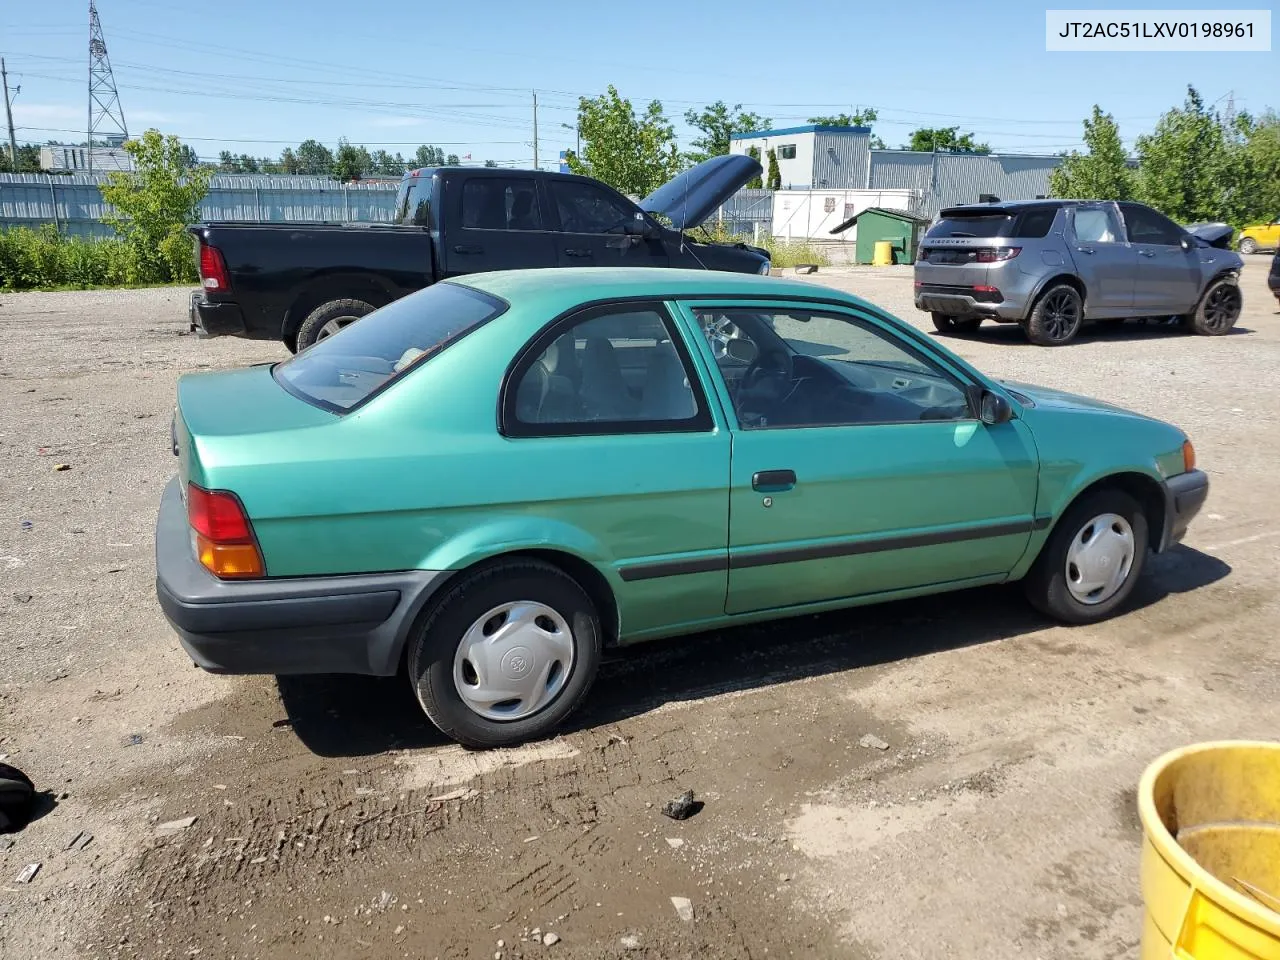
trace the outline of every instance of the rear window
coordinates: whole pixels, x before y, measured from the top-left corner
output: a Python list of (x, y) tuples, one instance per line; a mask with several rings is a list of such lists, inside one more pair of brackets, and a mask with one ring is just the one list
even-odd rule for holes
[(933, 225), (926, 234), (928, 239), (945, 238), (1041, 238), (1046, 236), (1056, 216), (1057, 208), (1033, 208), (1016, 213), (976, 214), (943, 218)]
[(439, 283), (395, 301), (349, 325), (274, 367), (274, 377), (292, 394), (315, 405), (343, 414), (445, 349), (448, 345), (507, 310), (508, 305), (502, 300), (458, 283)]
[(432, 177), (415, 178), (403, 180), (399, 189), (393, 219), (393, 223), (431, 227), (430, 197)]

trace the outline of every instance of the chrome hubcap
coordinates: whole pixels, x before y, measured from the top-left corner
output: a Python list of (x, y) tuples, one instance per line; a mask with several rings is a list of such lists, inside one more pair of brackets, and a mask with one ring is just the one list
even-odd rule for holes
[(510, 721), (525, 718), (545, 708), (562, 692), (573, 667), (575, 646), (571, 630), (564, 618), (551, 607), (532, 601), (514, 601), (494, 608), (475, 621), (463, 636), (455, 654), (453, 675), (456, 689), (463, 702), (475, 713), (489, 720)]
[(350, 316), (335, 318), (329, 321), (321, 327), (317, 334), (317, 342), (339, 332), (345, 326), (356, 321), (357, 317)]
[(1129, 576), (1135, 556), (1135, 537), (1131, 526), (1127, 519), (1117, 514), (1107, 513), (1090, 520), (1075, 535), (1067, 552), (1066, 563), (1066, 584), (1073, 597), (1083, 604), (1094, 605), (1107, 601), (1119, 591)]
[(1066, 339), (1074, 332), (1080, 321), (1080, 308), (1077, 299), (1067, 292), (1060, 292), (1050, 296), (1045, 305), (1044, 315), (1046, 331), (1050, 338), (1056, 340)]

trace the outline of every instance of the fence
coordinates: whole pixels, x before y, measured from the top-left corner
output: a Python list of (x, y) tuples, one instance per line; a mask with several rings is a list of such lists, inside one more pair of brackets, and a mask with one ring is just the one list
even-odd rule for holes
[[(283, 176), (218, 175), (211, 178), (209, 190), (199, 212), (203, 220), (262, 220), (284, 222), (387, 222), (392, 219), (397, 182), (382, 181), (346, 183), (323, 177)], [(112, 209), (103, 200), (97, 185), (105, 178), (95, 175), (0, 174), (0, 229), (53, 224), (64, 234), (88, 237), (112, 237), (113, 230), (101, 220)]]
[(733, 234), (751, 237), (759, 233), (767, 235), (772, 227), (774, 195), (772, 191), (761, 189), (741, 189), (719, 208), (714, 218), (725, 231)]

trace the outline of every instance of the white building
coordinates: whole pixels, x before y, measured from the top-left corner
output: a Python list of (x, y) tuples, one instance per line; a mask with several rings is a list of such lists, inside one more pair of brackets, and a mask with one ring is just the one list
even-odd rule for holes
[(812, 188), (857, 189), (867, 187), (870, 156), (870, 128), (809, 124), (800, 126), (731, 135), (730, 154), (746, 154), (755, 146), (765, 173), (765, 186), (768, 187), (769, 151), (775, 150), (783, 190)]

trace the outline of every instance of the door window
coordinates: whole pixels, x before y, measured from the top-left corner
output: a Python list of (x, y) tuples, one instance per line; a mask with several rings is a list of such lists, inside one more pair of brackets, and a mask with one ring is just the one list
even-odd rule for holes
[(516, 366), (504, 395), (504, 432), (510, 435), (533, 436), (614, 433), (710, 431), (711, 417), (696, 385), (687, 356), (663, 307), (628, 306), (591, 309), (539, 338), (526, 359)]
[(620, 231), (625, 224), (635, 218), (636, 210), (604, 190), (585, 182), (556, 180), (551, 182), (551, 189), (559, 215), (562, 231), (572, 233), (585, 233), (600, 234)]
[(531, 179), (487, 177), (478, 177), (465, 181), (462, 190), (462, 227), (469, 229), (481, 229), (527, 231), (543, 229), (535, 182)]
[(1122, 210), (1130, 242), (1174, 246), (1179, 244), (1183, 231), (1172, 221), (1155, 211), (1145, 207), (1134, 205), (1123, 205)]
[(1113, 208), (1108, 207), (1078, 207), (1074, 210), (1073, 227), (1077, 241), (1084, 243), (1112, 243), (1123, 242), (1124, 234), (1120, 223)]
[(765, 310), (731, 308), (697, 311), (742, 430), (973, 419), (964, 387), (919, 352), (868, 322), (841, 314), (801, 309)]

